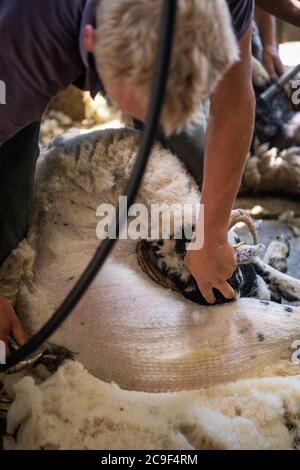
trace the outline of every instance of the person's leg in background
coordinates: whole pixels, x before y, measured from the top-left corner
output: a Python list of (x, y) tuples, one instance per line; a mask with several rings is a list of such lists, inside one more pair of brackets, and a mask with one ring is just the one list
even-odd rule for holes
[(39, 139), (40, 123), (36, 122), (31, 124), (22, 130), (15, 136), (0, 147), (0, 264), (4, 261), (26, 235), (28, 224), (28, 217), (33, 193), (36, 164), (39, 154), (39, 147), (38, 143)]
[[(182, 161), (186, 168), (195, 179), (200, 188), (202, 187), (204, 166), (204, 154), (205, 138), (207, 126), (206, 116), (209, 110), (209, 101), (202, 105), (201, 114), (202, 118), (196, 124), (188, 126), (188, 130), (166, 137), (161, 130), (157, 136), (157, 140), (160, 141), (163, 146), (168, 149)], [(138, 121), (134, 120), (135, 127), (138, 129), (143, 129), (143, 124)]]
[(206, 130), (206, 126), (202, 123), (196, 125), (190, 130), (182, 132), (166, 137), (161, 133), (159, 134), (158, 139), (164, 147), (168, 149), (182, 161), (189, 172), (194, 178), (199, 186), (202, 187), (203, 180), (204, 160), (204, 146)]

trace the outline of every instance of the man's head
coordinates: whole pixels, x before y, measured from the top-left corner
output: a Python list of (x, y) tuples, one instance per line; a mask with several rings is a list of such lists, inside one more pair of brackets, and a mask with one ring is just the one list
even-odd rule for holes
[[(162, 0), (100, 0), (97, 10), (97, 25), (95, 31), (89, 24), (85, 29), (85, 46), (88, 51), (94, 54), (98, 72), (108, 95), (116, 102), (123, 111), (141, 120), (145, 120), (158, 46), (158, 33), (162, 4)], [(170, 74), (162, 117), (162, 125), (167, 134), (181, 129), (196, 116), (201, 101), (209, 96), (227, 70), (238, 59), (238, 48), (231, 26), (230, 15), (225, 0), (178, 0), (177, 27)]]

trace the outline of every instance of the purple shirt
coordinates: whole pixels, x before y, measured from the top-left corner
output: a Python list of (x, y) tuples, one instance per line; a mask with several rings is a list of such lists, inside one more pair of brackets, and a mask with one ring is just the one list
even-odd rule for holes
[(97, 76), (92, 57), (87, 54), (83, 46), (83, 29), (86, 24), (95, 22), (95, 0), (0, 0), (0, 80), (6, 84), (6, 104), (0, 104), (0, 144), (8, 140), (23, 128), (32, 122), (39, 121), (49, 102), (56, 94), (73, 83), (85, 90), (90, 90), (93, 97), (101, 90), (100, 81)]
[[(39, 121), (49, 102), (57, 93), (63, 90), (73, 83), (83, 90), (89, 90), (93, 97), (99, 92), (103, 91), (95, 66), (93, 56), (86, 52), (83, 43), (83, 33), (85, 24), (95, 24), (96, 20), (95, 10), (98, 0), (0, 0), (0, 80), (6, 84), (6, 104), (0, 104), (0, 145), (8, 140), (25, 127), (35, 121)], [(251, 23), (253, 10), (253, 0), (226, 0), (232, 15), (233, 24), (238, 40), (245, 33)]]

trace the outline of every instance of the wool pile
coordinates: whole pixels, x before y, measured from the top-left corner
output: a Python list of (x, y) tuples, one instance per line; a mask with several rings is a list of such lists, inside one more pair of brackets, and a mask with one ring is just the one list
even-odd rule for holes
[(17, 443), (10, 439), (6, 439), (6, 448), (23, 450), (84, 449), (94, 450), (103, 449), (117, 450), (138, 449), (188, 450), (253, 449), (269, 450), (282, 449), (299, 449), (300, 433), (300, 377), (262, 379), (241, 381), (233, 384), (191, 392), (153, 394), (121, 390), (117, 385), (104, 383), (87, 373), (80, 364), (69, 362), (60, 369), (58, 373), (39, 386), (34, 384), (33, 378), (24, 378), (15, 388), (17, 397), (9, 413), (8, 432), (13, 434), (19, 427)]
[(291, 147), (281, 151), (277, 147), (270, 148), (269, 144), (263, 144), (255, 148), (253, 155), (249, 155), (244, 172), (242, 184), (241, 193), (251, 193), (284, 194), (299, 197), (300, 191), (300, 147)]

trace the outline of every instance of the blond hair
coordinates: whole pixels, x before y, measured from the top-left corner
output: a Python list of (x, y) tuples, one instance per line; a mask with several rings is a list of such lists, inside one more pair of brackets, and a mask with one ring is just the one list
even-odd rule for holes
[[(238, 48), (231, 24), (231, 19), (227, 4), (224, 0), (178, 0), (177, 27), (170, 74), (162, 116), (162, 125), (167, 134), (180, 130), (195, 117), (201, 101), (209, 96), (225, 73), (238, 58)], [(148, 103), (154, 70), (158, 44), (158, 31), (163, 0), (101, 0), (97, 10), (97, 37), (95, 54), (98, 72), (106, 80), (113, 84), (125, 84), (133, 87), (138, 98), (145, 107)]]

